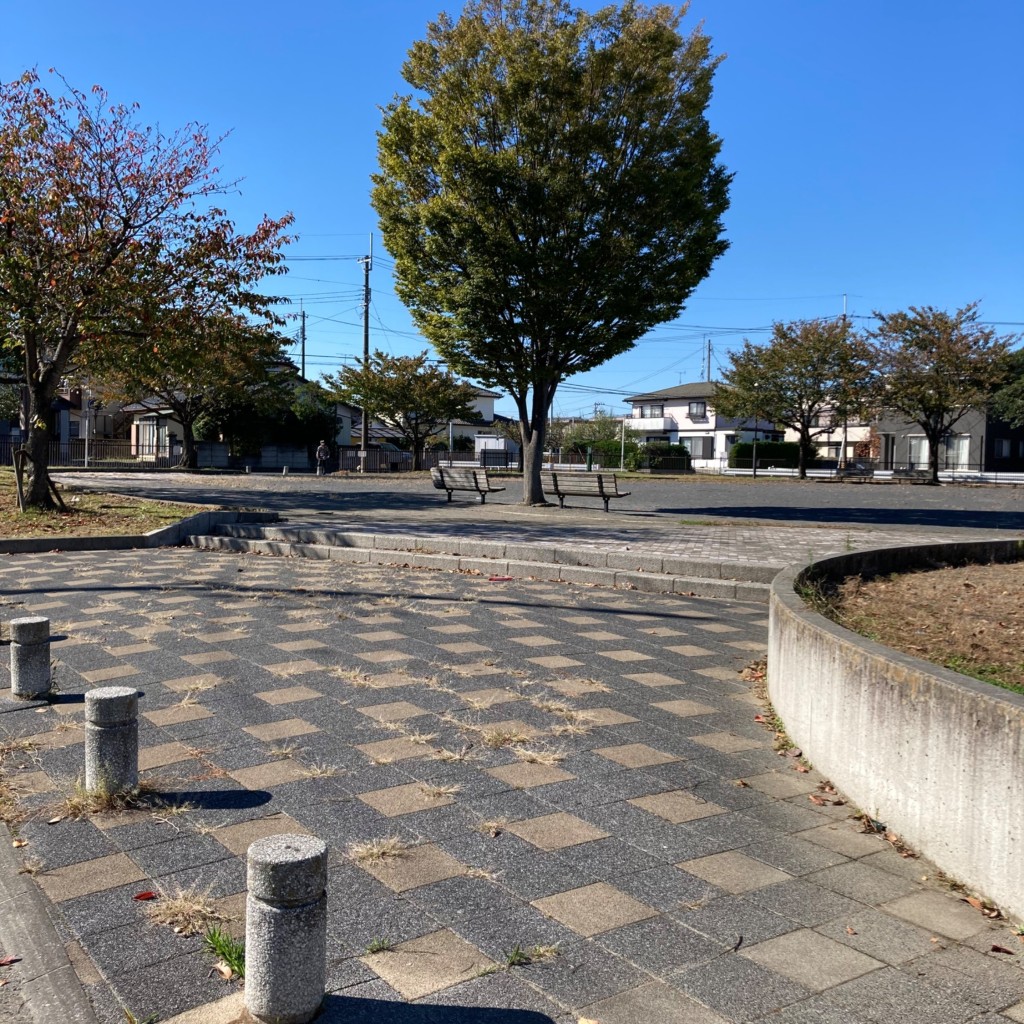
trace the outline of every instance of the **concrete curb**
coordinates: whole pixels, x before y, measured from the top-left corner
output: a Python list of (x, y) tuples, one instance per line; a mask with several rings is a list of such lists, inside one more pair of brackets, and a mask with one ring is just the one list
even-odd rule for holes
[[(336, 560), (350, 564), (389, 565), (443, 571), (479, 572), (523, 578), (538, 577), (553, 581), (671, 594), (730, 599), (768, 604), (769, 584), (715, 577), (683, 576), (661, 572), (632, 571), (567, 564), (569, 552), (560, 548), (561, 562), (552, 561), (490, 558), (436, 553), (437, 543), (431, 543), (431, 554), (415, 548), (416, 538), (399, 536), (386, 535), (387, 546), (337, 547), (322, 543), (303, 543), (285, 539), (270, 539), (217, 535), (194, 535), (188, 540), (196, 549)], [(363, 534), (363, 541), (375, 539), (374, 535)], [(313, 531), (296, 531), (308, 537)]]
[(146, 534), (85, 537), (20, 538), (0, 541), (0, 554), (24, 554), (63, 551), (120, 550), (180, 545), (194, 532), (210, 530), (219, 525), (255, 523), (270, 523), (279, 521), (279, 513), (229, 510), (211, 510), (190, 516), (178, 522)]
[(48, 904), (30, 877), (19, 873), (19, 865), (13, 851), (11, 833), (5, 824), (0, 823), (0, 947), (6, 954), (21, 957), (21, 962), (13, 967), (20, 977), (20, 991), (34, 1024), (96, 1024), (95, 1014), (49, 915)]
[(1017, 539), (913, 546), (853, 553), (783, 570), (771, 586), (767, 691), (790, 736), (819, 770), (857, 806), (886, 825), (953, 878), (990, 899), (1015, 918), (1024, 915), (1024, 867), (1019, 853), (1024, 829), (1024, 779), (1019, 772), (1024, 741), (1024, 696), (959, 674), (935, 664), (880, 645), (829, 620), (810, 608), (796, 590), (817, 580), (895, 572), (941, 563), (954, 564), (1019, 561), (1024, 555), (1024, 541)]

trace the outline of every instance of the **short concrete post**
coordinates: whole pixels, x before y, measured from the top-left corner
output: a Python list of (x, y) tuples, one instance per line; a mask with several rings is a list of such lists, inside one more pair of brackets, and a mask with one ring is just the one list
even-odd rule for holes
[(85, 728), (86, 788), (89, 792), (120, 793), (133, 790), (138, 787), (138, 691), (132, 687), (114, 687), (95, 688), (85, 693)]
[(252, 1017), (267, 1024), (305, 1024), (315, 1016), (324, 998), (326, 979), (326, 903), (327, 847), (320, 839), (304, 835), (279, 835), (255, 841), (247, 850), (248, 886), (246, 925), (246, 966), (245, 1005)]
[(50, 620), (44, 617), (24, 617), (11, 620), (10, 626), (11, 644), (10, 663), (12, 696), (21, 699), (38, 699), (48, 696), (51, 687), (50, 648)]

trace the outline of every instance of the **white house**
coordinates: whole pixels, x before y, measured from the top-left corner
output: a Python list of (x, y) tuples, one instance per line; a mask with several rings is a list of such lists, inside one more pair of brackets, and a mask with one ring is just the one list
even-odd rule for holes
[(683, 384), (627, 398), (632, 407), (632, 415), (624, 419), (626, 427), (633, 431), (635, 439), (645, 443), (664, 442), (683, 445), (690, 451), (694, 468), (705, 468), (716, 466), (726, 459), (732, 445), (738, 441), (765, 440), (782, 440), (782, 434), (767, 420), (731, 418), (717, 415), (713, 403), (716, 385), (713, 381)]

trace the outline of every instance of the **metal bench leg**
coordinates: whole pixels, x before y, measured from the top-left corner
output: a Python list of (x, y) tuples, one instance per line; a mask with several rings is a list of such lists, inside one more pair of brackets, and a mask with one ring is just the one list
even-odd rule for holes
[(486, 495), (484, 492), (480, 492), (480, 502), (481, 504), (485, 504), (486, 499)]
[(449, 490), (448, 492), (447, 490), (447, 499), (449, 503), (451, 503), (453, 495), (453, 491)]
[(560, 494), (558, 495), (559, 505), (560, 508), (564, 508), (564, 504), (565, 496)]
[(607, 514), (609, 511), (609, 503), (610, 499), (607, 497), (603, 497), (604, 505), (604, 510)]

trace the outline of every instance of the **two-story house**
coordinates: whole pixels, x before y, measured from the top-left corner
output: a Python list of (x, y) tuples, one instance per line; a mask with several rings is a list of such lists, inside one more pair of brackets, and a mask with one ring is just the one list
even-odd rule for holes
[(632, 406), (632, 414), (623, 421), (638, 441), (677, 443), (684, 445), (690, 452), (695, 469), (718, 464), (727, 457), (730, 447), (738, 441), (761, 440), (781, 440), (782, 434), (767, 420), (731, 418), (717, 415), (713, 403), (716, 384), (712, 382), (686, 383), (626, 399)]

